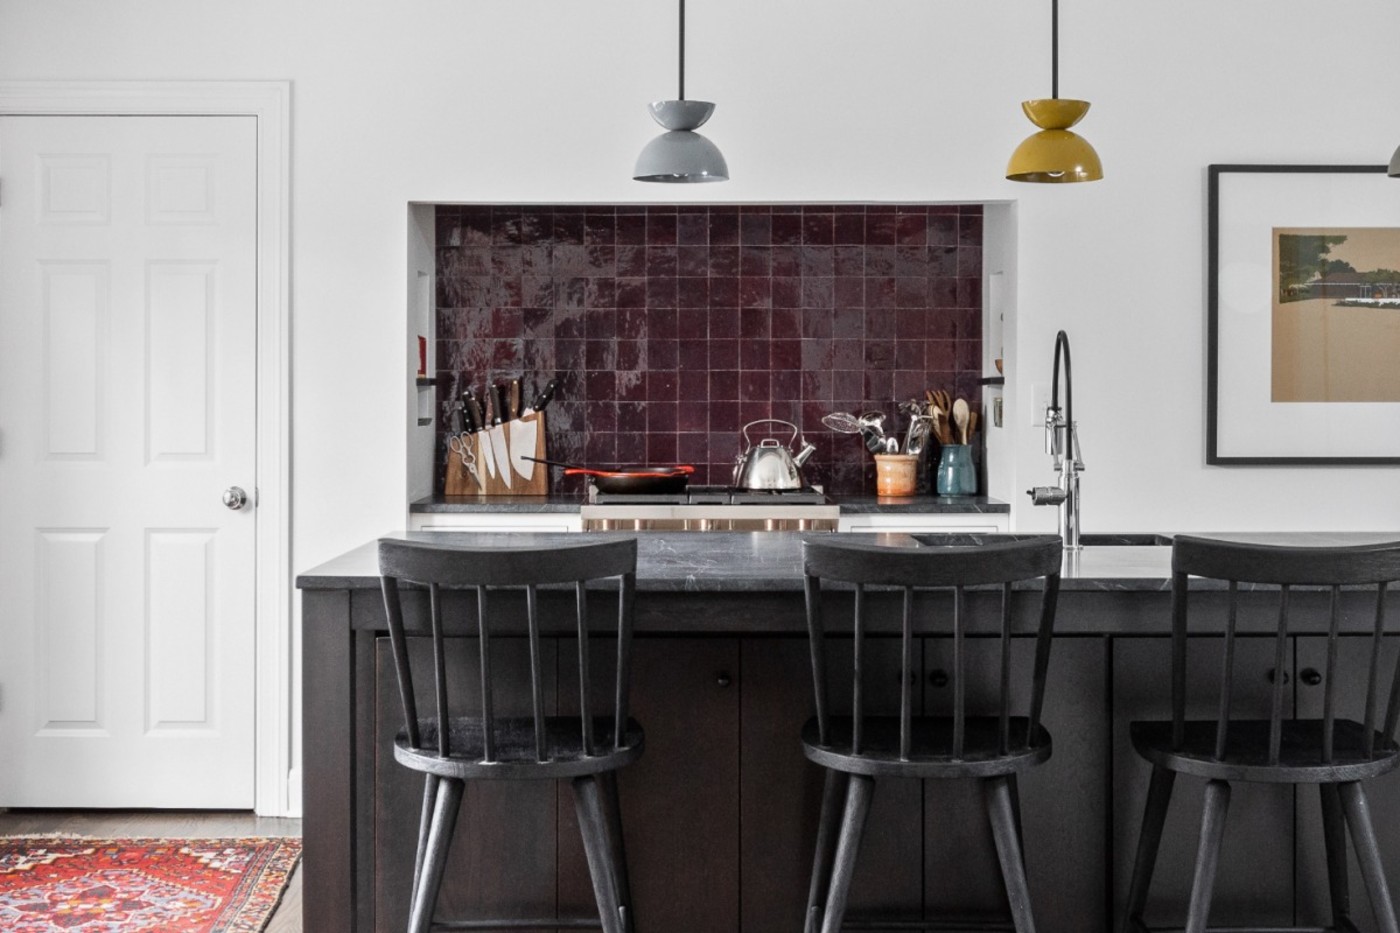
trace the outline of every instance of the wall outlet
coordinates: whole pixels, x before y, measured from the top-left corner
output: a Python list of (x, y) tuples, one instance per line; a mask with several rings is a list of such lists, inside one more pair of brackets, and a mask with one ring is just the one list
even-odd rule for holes
[(1044, 414), (1051, 401), (1051, 384), (1047, 382), (1036, 382), (1031, 384), (1032, 394), (1030, 413), (1030, 427), (1044, 427)]

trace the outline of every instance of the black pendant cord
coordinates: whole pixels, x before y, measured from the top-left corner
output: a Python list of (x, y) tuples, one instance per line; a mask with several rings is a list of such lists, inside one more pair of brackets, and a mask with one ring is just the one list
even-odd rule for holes
[[(1058, 100), (1058, 0), (1052, 0), (1052, 98)], [(683, 6), (684, 0), (681, 0)]]
[(678, 100), (685, 100), (685, 0), (679, 0), (679, 89)]

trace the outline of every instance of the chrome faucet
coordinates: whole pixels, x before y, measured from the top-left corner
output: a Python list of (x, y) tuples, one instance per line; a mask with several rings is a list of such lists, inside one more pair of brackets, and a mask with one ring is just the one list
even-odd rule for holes
[[(1052, 459), (1053, 468), (1061, 473), (1059, 486), (1038, 486), (1028, 491), (1034, 505), (1057, 505), (1060, 509), (1060, 532), (1065, 550), (1080, 549), (1080, 473), (1084, 468), (1072, 410), (1072, 384), (1070, 350), (1067, 334), (1062, 330), (1057, 333), (1054, 355), (1052, 397), (1045, 413), (1045, 449)], [(1060, 363), (1062, 350), (1064, 362), (1065, 404), (1063, 414), (1059, 404)]]

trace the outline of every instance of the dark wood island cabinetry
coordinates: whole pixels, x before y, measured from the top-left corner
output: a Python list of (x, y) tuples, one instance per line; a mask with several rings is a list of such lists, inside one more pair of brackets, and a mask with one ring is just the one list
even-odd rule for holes
[[(641, 535), (633, 689), (633, 712), (647, 731), (647, 751), (619, 776), (639, 933), (777, 933), (800, 930), (822, 781), (819, 770), (804, 760), (797, 734), (812, 705), (802, 602), (798, 533)], [(1124, 895), (1145, 784), (1126, 737), (1126, 721), (1166, 709), (1169, 548), (1089, 547), (1066, 563), (1045, 716), (1056, 746), (1051, 762), (1022, 779), (1028, 874), (1037, 917), (1046, 930), (1106, 931)], [(399, 717), (371, 543), (298, 578), (303, 594), (306, 932), (398, 931), (404, 921), (421, 787), (415, 775), (393, 763), (391, 748)], [(852, 916), (977, 917), (1003, 909), (995, 857), (978, 802), (959, 788), (910, 781), (880, 787), (852, 893)], [(527, 783), (469, 791), (443, 891), (443, 916), (583, 914), (593, 900), (568, 794), (552, 785)], [(1225, 860), (1249, 871), (1222, 871), (1217, 897), (1222, 921), (1321, 917), (1328, 903), (1315, 803), (1284, 790), (1233, 806)], [(1325, 632), (1325, 595), (1301, 593), (1305, 613), (1290, 674), (1301, 713), (1311, 701), (1305, 668), (1320, 669), (1311, 633)], [(1181, 852), (1163, 850), (1154, 902), (1170, 915), (1185, 903), (1195, 832), (1183, 826)], [(936, 618), (921, 620), (922, 665), (917, 686), (926, 710), (939, 710), (948, 648)], [(893, 637), (872, 642), (867, 685), (874, 703), (898, 704), (898, 642)], [(1378, 827), (1400, 812), (1400, 781), (1384, 781), (1372, 796)], [(973, 632), (995, 620), (994, 602), (969, 598)], [(1246, 605), (1241, 632), (1272, 623), (1262, 594), (1256, 609)], [(1245, 643), (1240, 656), (1267, 677), (1273, 654)], [(1400, 838), (1382, 832), (1389, 863), (1400, 872)], [(1346, 629), (1363, 632), (1369, 613), (1361, 608), (1343, 615)], [(1208, 634), (1193, 644), (1206, 657), (1219, 646)], [(567, 703), (571, 685), (556, 682), (553, 703)], [(1030, 636), (1034, 620), (1017, 615), (1016, 632)], [(893, 546), (918, 546), (903, 535), (885, 538)], [(470, 638), (460, 635), (455, 650), (470, 651)]]

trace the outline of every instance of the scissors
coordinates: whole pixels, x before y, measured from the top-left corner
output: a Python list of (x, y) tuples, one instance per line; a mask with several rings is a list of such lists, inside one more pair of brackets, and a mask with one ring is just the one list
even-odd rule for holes
[(470, 434), (455, 434), (449, 437), (448, 444), (452, 452), (458, 456), (479, 487), (483, 484), (476, 462), (476, 446)]

